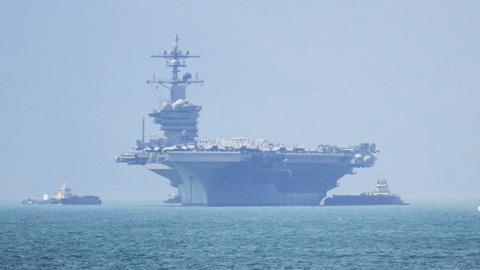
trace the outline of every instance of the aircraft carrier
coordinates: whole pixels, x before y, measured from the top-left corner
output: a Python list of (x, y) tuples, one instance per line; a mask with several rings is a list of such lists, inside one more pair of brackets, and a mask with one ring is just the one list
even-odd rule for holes
[(203, 81), (187, 72), (181, 74), (179, 70), (185, 68), (187, 59), (201, 57), (179, 49), (178, 36), (176, 36), (173, 48), (153, 57), (163, 59), (171, 72), (171, 78), (166, 80), (153, 78), (146, 83), (167, 88), (170, 94), (170, 100), (148, 114), (159, 127), (159, 131), (153, 134), (149, 141), (145, 141), (145, 123), (143, 122), (142, 139), (137, 141), (136, 150), (116, 156), (116, 161), (134, 165), (140, 165), (170, 181), (170, 185), (177, 189), (182, 205), (233, 206), (318, 205), (330, 189), (337, 187), (337, 181), (346, 174), (354, 174), (356, 168), (372, 167), (375, 163), (377, 150), (375, 144), (364, 143), (350, 147), (339, 147), (331, 145), (319, 145), (313, 148), (306, 148), (275, 143), (262, 139), (237, 138), (208, 140), (198, 138), (197, 122), (202, 107), (194, 104), (186, 98), (186, 88), (192, 84), (201, 84)]

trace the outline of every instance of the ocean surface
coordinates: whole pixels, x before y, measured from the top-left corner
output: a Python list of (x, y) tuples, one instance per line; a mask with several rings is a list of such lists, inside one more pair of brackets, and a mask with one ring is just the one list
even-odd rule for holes
[(231, 207), (219, 208), (170, 206), (138, 203), (107, 203), (101, 206), (24, 205), (7, 203), (0, 205), (0, 269), (480, 269), (480, 213), (476, 211), (476, 205), (467, 203), (415, 204), (408, 206), (303, 207)]

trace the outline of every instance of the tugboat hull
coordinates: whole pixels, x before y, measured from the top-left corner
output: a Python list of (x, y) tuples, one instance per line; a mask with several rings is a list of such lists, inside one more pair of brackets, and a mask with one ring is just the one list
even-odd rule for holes
[(360, 205), (409, 205), (403, 202), (399, 196), (395, 195), (382, 196), (378, 195), (333, 195), (332, 197), (325, 200), (324, 205), (329, 206), (337, 206)]

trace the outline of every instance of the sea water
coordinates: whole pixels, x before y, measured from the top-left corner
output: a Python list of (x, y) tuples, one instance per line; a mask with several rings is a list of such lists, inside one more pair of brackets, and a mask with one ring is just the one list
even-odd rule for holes
[(5, 204), (0, 206), (0, 269), (480, 269), (480, 215), (473, 204), (414, 204), (410, 206), (297, 207), (186, 207), (136, 203), (132, 204), (106, 204), (98, 206), (22, 205)]

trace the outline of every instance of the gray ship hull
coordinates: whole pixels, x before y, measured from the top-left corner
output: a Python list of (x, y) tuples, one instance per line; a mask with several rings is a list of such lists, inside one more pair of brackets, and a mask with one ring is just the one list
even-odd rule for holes
[(397, 195), (370, 195), (362, 194), (360, 195), (334, 195), (330, 197), (325, 200), (325, 206), (344, 206), (365, 205), (409, 205), (406, 203)]
[(295, 205), (318, 205), (326, 195), (327, 191), (337, 186), (337, 181), (344, 175), (352, 172), (352, 168), (345, 163), (343, 155), (282, 154), (264, 155), (255, 156), (236, 152), (207, 152), (203, 153), (195, 152), (179, 152), (165, 155), (162, 162), (151, 162), (146, 164), (146, 168), (170, 180), (171, 185), (178, 188), (183, 205), (232, 206), (272, 206)]

